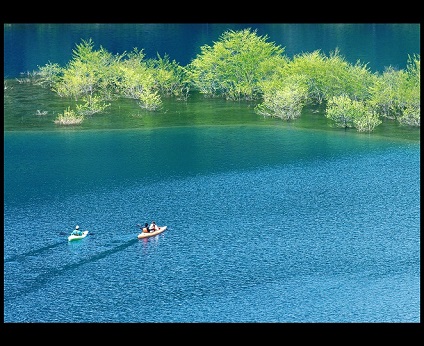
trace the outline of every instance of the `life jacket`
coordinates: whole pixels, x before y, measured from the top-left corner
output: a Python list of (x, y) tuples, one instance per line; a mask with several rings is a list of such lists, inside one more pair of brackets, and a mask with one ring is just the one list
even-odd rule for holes
[(148, 228), (144, 227), (143, 226), (142, 232), (144, 233), (148, 233), (149, 232)]

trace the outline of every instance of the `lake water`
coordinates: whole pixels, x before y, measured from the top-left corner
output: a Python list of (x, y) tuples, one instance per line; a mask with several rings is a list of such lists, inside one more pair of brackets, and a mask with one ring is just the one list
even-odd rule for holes
[[(204, 126), (147, 130), (5, 133), (4, 241), (4, 322), (420, 322), (420, 147), (416, 142), (389, 140), (278, 127), (228, 126)], [(153, 220), (170, 229), (155, 238), (138, 240), (136, 224)], [(90, 231), (89, 237), (69, 244), (66, 236), (76, 224)]]
[[(79, 127), (59, 128), (53, 123), (55, 113), (63, 110), (64, 102), (47, 91), (10, 81), (4, 103), (4, 323), (51, 322), (177, 323), (228, 322), (328, 323), (337, 322), (420, 322), (420, 131), (384, 123), (375, 133), (365, 134), (331, 128), (322, 114), (306, 111), (298, 121), (289, 123), (257, 116), (247, 104), (191, 97), (187, 103), (165, 102), (165, 110), (154, 114), (142, 112), (130, 102), (120, 102), (104, 115), (94, 116)], [(169, 229), (154, 238), (137, 240), (138, 224), (154, 220)], [(68, 242), (67, 237), (76, 224), (91, 232), (84, 240)], [(47, 59), (35, 50), (19, 68), (31, 66), (28, 61), (44, 64)], [(57, 32), (56, 44), (70, 32)], [(35, 116), (36, 109), (50, 111), (46, 116)]]

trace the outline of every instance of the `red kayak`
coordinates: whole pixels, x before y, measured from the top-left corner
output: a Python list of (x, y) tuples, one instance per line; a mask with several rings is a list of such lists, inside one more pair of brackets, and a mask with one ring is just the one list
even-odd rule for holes
[(155, 231), (151, 232), (143, 232), (139, 234), (138, 235), (138, 239), (141, 239), (150, 237), (155, 236), (163, 232), (167, 229), (167, 226), (163, 226), (161, 227), (157, 227), (159, 228)]

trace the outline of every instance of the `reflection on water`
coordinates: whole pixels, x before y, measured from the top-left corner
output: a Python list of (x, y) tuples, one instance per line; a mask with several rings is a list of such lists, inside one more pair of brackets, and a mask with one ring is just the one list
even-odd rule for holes
[[(193, 93), (187, 102), (172, 100), (164, 100), (163, 110), (156, 112), (149, 112), (141, 110), (133, 100), (122, 100), (113, 102), (111, 107), (104, 113), (90, 116), (79, 126), (60, 127), (54, 123), (55, 118), (68, 106), (68, 102), (45, 89), (27, 84), (20, 84), (15, 81), (9, 81), (11, 88), (5, 93), (4, 108), (4, 131), (51, 131), (68, 133), (72, 139), (75, 132), (83, 130), (112, 130), (137, 129), (141, 130), (140, 136), (150, 136), (158, 128), (168, 127), (221, 126), (235, 125), (246, 126), (265, 126), (280, 127), (284, 129), (305, 129), (320, 130), (342, 134), (345, 130), (332, 127), (332, 122), (325, 117), (323, 108), (306, 108), (299, 119), (288, 122), (257, 115), (254, 110), (254, 105), (246, 102), (233, 102), (220, 99), (205, 98), (197, 93)], [(386, 120), (371, 133), (358, 133), (353, 129), (348, 130), (348, 134), (363, 137), (369, 136), (374, 137), (379, 136), (420, 141), (420, 128), (414, 128), (399, 125), (397, 122)], [(37, 109), (48, 113), (42, 116), (37, 114)]]

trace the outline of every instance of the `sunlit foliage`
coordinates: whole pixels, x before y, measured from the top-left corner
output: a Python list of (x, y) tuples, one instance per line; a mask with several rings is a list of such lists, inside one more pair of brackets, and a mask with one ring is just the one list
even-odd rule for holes
[(371, 132), (375, 127), (381, 123), (381, 121), (376, 114), (372, 112), (371, 108), (366, 105), (363, 101), (352, 100), (349, 96), (345, 95), (333, 96), (328, 102), (326, 110), (326, 117), (334, 121), (334, 124), (339, 127), (346, 128), (351, 128), (355, 127), (359, 132)]
[(397, 119), (401, 124), (413, 126), (420, 126), (420, 55), (409, 56), (406, 70), (395, 70), (392, 66), (387, 67), (383, 73), (379, 75), (372, 87), (370, 88), (371, 94), (369, 102), (379, 115), (391, 119)]
[(283, 61), (282, 53), (284, 49), (278, 46), (273, 43), (267, 42), (268, 36), (257, 36), (256, 31), (251, 31), (251, 29), (246, 29), (239, 31), (230, 30), (225, 32), (213, 46), (205, 45), (201, 47), (201, 53), (188, 65), (188, 74), (197, 90), (201, 93), (207, 96), (223, 96), (227, 99), (232, 100), (253, 100), (261, 97), (261, 90), (258, 85), (268, 73), (271, 73), (276, 59)]
[(294, 75), (284, 78), (275, 78), (262, 82), (261, 85), (263, 92), (263, 102), (255, 107), (255, 111), (260, 115), (280, 118), (284, 120), (290, 120), (298, 118), (301, 114), (301, 112), (306, 103), (308, 90), (307, 86), (306, 79), (303, 75)]
[(77, 121), (73, 116), (86, 116), (104, 112), (114, 100), (121, 98), (134, 99), (143, 110), (158, 111), (163, 105), (162, 97), (173, 97), (177, 100), (187, 100), (191, 92), (197, 92), (210, 97), (222, 97), (228, 100), (254, 102), (254, 109), (259, 115), (291, 120), (299, 118), (305, 106), (323, 106), (325, 116), (333, 121), (336, 126), (344, 128), (353, 128), (361, 132), (370, 132), (386, 118), (410, 126), (420, 126), (420, 55), (408, 56), (407, 70), (396, 70), (390, 66), (382, 73), (371, 73), (366, 65), (358, 61), (354, 64), (348, 63), (337, 48), (327, 56), (319, 50), (297, 55), (290, 59), (283, 55), (285, 49), (268, 41), (268, 36), (258, 36), (256, 31), (246, 29), (238, 31), (227, 30), (212, 46), (206, 45), (201, 47), (201, 53), (186, 66), (181, 66), (166, 54), (162, 57), (158, 53), (156, 59), (146, 59), (143, 50), (134, 48), (132, 52), (113, 55), (101, 47), (96, 51), (92, 39), (76, 44), (71, 61), (64, 68), (50, 62), (33, 74), (28, 74), (24, 82), (31, 81), (44, 87), (48, 87), (62, 97), (72, 99), (77, 111), (66, 110), (62, 115), (63, 123)]
[(188, 97), (190, 89), (190, 81), (189, 81), (184, 67), (180, 66), (175, 60), (170, 60), (169, 56), (166, 53), (163, 58), (157, 53), (157, 59), (151, 59), (147, 60), (147, 65), (152, 71), (157, 89), (161, 95), (170, 96), (174, 96), (178, 99), (186, 100)]

